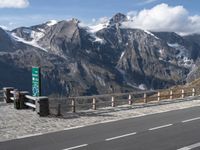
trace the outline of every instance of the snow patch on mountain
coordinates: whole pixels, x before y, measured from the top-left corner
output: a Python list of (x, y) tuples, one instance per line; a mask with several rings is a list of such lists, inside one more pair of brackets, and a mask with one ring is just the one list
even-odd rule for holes
[[(126, 26), (126, 22), (127, 23), (131, 21), (126, 21), (122, 23), (120, 27), (120, 28), (125, 29), (135, 29), (135, 28), (128, 26)], [(147, 30), (143, 30), (145, 33), (157, 39), (160, 39), (158, 37), (149, 31)], [(141, 28), (140, 30), (142, 30)]]
[(21, 38), (17, 36), (16, 35), (15, 33), (11, 33), (12, 38), (17, 41), (20, 42), (24, 43), (31, 46), (38, 48), (46, 52), (49, 52), (47, 50), (38, 45), (37, 41), (34, 39), (31, 41), (27, 41), (22, 38)]
[(160, 49), (159, 52), (159, 53), (162, 57), (164, 54), (164, 49)]
[(95, 40), (95, 42), (98, 42), (102, 44), (105, 42), (104, 40), (96, 36), (94, 36)]
[(143, 30), (144, 32), (152, 36), (157, 39), (159, 39), (159, 38), (149, 31), (147, 30)]
[(125, 53), (125, 52), (124, 50), (121, 54), (120, 59), (120, 61), (123, 57)]
[(37, 42), (38, 41), (43, 37), (44, 37), (45, 33), (44, 32), (40, 32), (32, 31), (30, 36), (33, 40)]
[(176, 56), (178, 60), (178, 64), (181, 66), (183, 66), (187, 68), (192, 68), (193, 64), (194, 66), (194, 62), (193, 60), (189, 58), (188, 53), (188, 51), (184, 46), (177, 43), (167, 43), (169, 47), (171, 47), (179, 51), (179, 52)]
[(42, 32), (38, 32), (32, 31), (31, 36), (35, 41), (39, 41), (42, 37), (44, 37), (45, 34)]
[(51, 26), (52, 26), (58, 23), (58, 21), (56, 20), (51, 20), (47, 22), (46, 25)]
[(147, 89), (145, 84), (141, 84), (137, 87), (142, 90), (146, 90)]
[(167, 43), (169, 47), (175, 48), (175, 49), (179, 51), (178, 55), (177, 53), (177, 58), (189, 57), (188, 56), (188, 50), (183, 46), (177, 43)]
[(0, 29), (1, 28), (5, 30), (9, 30), (7, 29), (9, 28), (3, 25), (0, 25)]
[(177, 43), (167, 43), (168, 45), (169, 46), (173, 48), (177, 48), (181, 46)]
[(106, 23), (100, 23), (100, 24), (89, 26), (89, 31), (93, 33), (95, 33), (107, 27), (109, 25)]
[(102, 25), (89, 26), (82, 23), (79, 23), (79, 27), (82, 28), (84, 28), (90, 35), (93, 39), (93, 42), (98, 42), (102, 44), (106, 41), (103, 39), (102, 39), (96, 35), (96, 31), (97, 32), (102, 29), (105, 28), (106, 28), (106, 26), (104, 27), (100, 26)]
[(192, 67), (194, 64), (193, 60), (188, 58), (189, 57), (185, 57), (181, 60), (179, 60), (179, 65), (181, 65), (187, 68), (192, 68)]
[(89, 31), (88, 32), (92, 38), (94, 38), (93, 42), (98, 42), (102, 44), (105, 43), (104, 39), (99, 38), (96, 34), (97, 33), (93, 33)]
[(28, 35), (29, 35), (29, 37), (33, 40), (37, 42), (38, 41), (43, 37), (45, 36), (45, 30), (43, 29), (37, 28), (38, 31), (27, 28), (25, 28), (24, 30), (23, 28), (23, 33), (24, 33)]

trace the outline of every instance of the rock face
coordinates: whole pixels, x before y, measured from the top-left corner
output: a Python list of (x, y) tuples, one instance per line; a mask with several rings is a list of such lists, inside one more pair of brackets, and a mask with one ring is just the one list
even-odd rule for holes
[[(200, 50), (199, 52), (200, 47), (200, 43), (199, 45), (200, 39), (200, 35), (199, 38), (199, 42), (196, 41), (198, 41), (198, 37), (197, 39), (191, 35), (183, 37), (182, 37), (179, 35), (175, 33), (171, 32), (161, 32), (157, 33), (153, 33), (163, 40), (168, 43), (168, 45), (172, 47), (177, 47), (175, 46), (179, 47), (179, 51), (181, 52), (181, 48), (185, 53), (183, 54), (188, 56), (187, 57), (193, 60), (196, 60), (200, 55)], [(183, 50), (184, 49), (186, 50)]]
[(4, 52), (13, 51), (17, 48), (16, 42), (11, 38), (7, 32), (5, 32), (1, 27), (0, 30), (0, 49), (4, 51)]
[(52, 94), (58, 93), (64, 95), (86, 95), (119, 92), (124, 92), (143, 89), (148, 89), (165, 88), (177, 84), (185, 82), (188, 74), (199, 58), (199, 45), (174, 33), (169, 33), (165, 32), (155, 33), (138, 29), (132, 29), (122, 28), (121, 24), (128, 19), (125, 15), (119, 13), (109, 20), (109, 25), (94, 33), (87, 28), (80, 25), (80, 21), (73, 19), (68, 21), (52, 22), (48, 22), (43, 24), (30, 27), (23, 27), (15, 29), (12, 31), (5, 31), (0, 28), (0, 68), (5, 70), (0, 76), (0, 87), (7, 86), (13, 86), (17, 88), (30, 91), (31, 85), (31, 66), (40, 66), (42, 69), (42, 78), (43, 94)]
[(110, 19), (109, 24), (112, 25), (119, 23), (121, 23), (125, 21), (127, 21), (127, 16), (121, 13), (118, 13)]
[(200, 42), (200, 34), (195, 34), (191, 35), (185, 36), (183, 38), (187, 41), (194, 43), (195, 54), (194, 52), (193, 55), (196, 56), (196, 63), (196, 64), (192, 69), (192, 71), (188, 74), (187, 78), (187, 82), (191, 82), (195, 80), (200, 78), (200, 66), (199, 68), (200, 64), (200, 60), (198, 56), (197, 58), (198, 55), (199, 57), (200, 50), (199, 52)]

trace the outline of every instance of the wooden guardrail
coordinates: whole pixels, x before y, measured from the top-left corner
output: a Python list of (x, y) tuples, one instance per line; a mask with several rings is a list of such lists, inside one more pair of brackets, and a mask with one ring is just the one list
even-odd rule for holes
[[(68, 102), (72, 102), (67, 104), (67, 107), (71, 107), (71, 112), (76, 112), (79, 108), (83, 107), (87, 109), (91, 109), (96, 110), (100, 105), (115, 107), (118, 105), (125, 104), (131, 105), (137, 103), (148, 103), (153, 101), (155, 102), (159, 102), (163, 100), (183, 99), (190, 96), (194, 96), (198, 93), (194, 87), (192, 88), (175, 89), (161, 90), (144, 91), (125, 93), (117, 93), (111, 94), (97, 95), (89, 96), (69, 97), (61, 98), (58, 100), (67, 100)], [(53, 99), (55, 98), (51, 98), (49, 99)]]
[(19, 91), (11, 87), (6, 87), (4, 88), (3, 89), (4, 101), (8, 103), (14, 103), (14, 107), (17, 109), (24, 109), (31, 108), (37, 112), (40, 116), (45, 116), (49, 115), (49, 104), (48, 97), (42, 96), (44, 97), (34, 97), (27, 94), (30, 94), (26, 91)]
[[(100, 107), (109, 107), (107, 106), (115, 107), (119, 105), (122, 105), (127, 104), (131, 106), (132, 104), (141, 103), (148, 103), (153, 101), (155, 102), (159, 102), (166, 99), (170, 100), (177, 99), (182, 99), (189, 96), (194, 96), (198, 94), (199, 94), (195, 87), (189, 88), (176, 89), (160, 90), (142, 91), (126, 93), (117, 93), (100, 95), (86, 96), (71, 97), (57, 98), (39, 97), (35, 97), (28, 95), (28, 92), (24, 91), (19, 91), (11, 87), (7, 87), (3, 89), (4, 101), (8, 103), (14, 102), (14, 105), (16, 109), (24, 109), (31, 108), (37, 112), (40, 116), (47, 116), (49, 113), (49, 100), (51, 103), (51, 100), (55, 99), (58, 103), (54, 104), (54, 108), (55, 106), (57, 110), (57, 115), (61, 115), (61, 108), (66, 107), (65, 111), (71, 111), (75, 113), (78, 110), (83, 108), (84, 109), (91, 109), (95, 110), (99, 108)], [(65, 104), (61, 104), (62, 100), (66, 100)]]

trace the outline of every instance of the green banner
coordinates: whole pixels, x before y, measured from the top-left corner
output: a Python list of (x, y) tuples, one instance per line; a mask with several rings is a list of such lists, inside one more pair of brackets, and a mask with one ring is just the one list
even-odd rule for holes
[(41, 96), (41, 80), (40, 77), (41, 79), (40, 68), (38, 67), (32, 67), (32, 95), (38, 97), (36, 96)]

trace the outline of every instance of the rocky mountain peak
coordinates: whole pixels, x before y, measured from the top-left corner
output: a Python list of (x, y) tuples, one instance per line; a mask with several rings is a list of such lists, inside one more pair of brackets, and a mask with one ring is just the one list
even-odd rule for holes
[(80, 20), (76, 19), (77, 18), (72, 18), (72, 20), (71, 21), (76, 24), (80, 23)]
[(112, 25), (114, 24), (123, 22), (127, 20), (127, 16), (121, 13), (118, 13), (114, 15), (110, 20), (109, 24)]
[[(0, 28), (0, 65), (4, 64), (4, 68), (11, 68), (8, 66), (14, 66), (11, 71), (18, 72), (13, 74), (17, 77), (20, 76), (24, 78), (25, 74), (29, 76), (30, 67), (36, 65), (43, 66), (44, 73), (43, 77), (46, 93), (59, 93), (61, 90), (69, 95), (84, 95), (106, 93), (131, 91), (140, 89), (145, 86), (148, 89), (165, 88), (175, 84), (182, 83), (185, 79), (195, 62), (200, 56), (200, 47), (196, 44), (189, 42), (182, 37), (174, 33), (164, 32), (155, 33), (139, 29), (121, 28), (120, 24), (128, 20), (125, 14), (118, 13), (110, 19), (109, 23), (103, 23), (92, 27), (92, 31), (82, 27), (77, 19), (58, 21), (60, 22), (51, 21), (47, 23), (29, 27), (21, 27), (9, 32), (5, 31)], [(13, 77), (7, 77), (9, 72), (0, 74), (0, 80), (3, 81), (13, 80)], [(29, 86), (22, 80), (20, 84), (27, 88), (32, 86)], [(19, 89), (18, 85), (11, 84), (7, 86), (13, 86)], [(22, 66), (26, 70), (21, 70)], [(5, 55), (4, 50), (7, 50)], [(5, 86), (3, 82), (1, 84)]]

